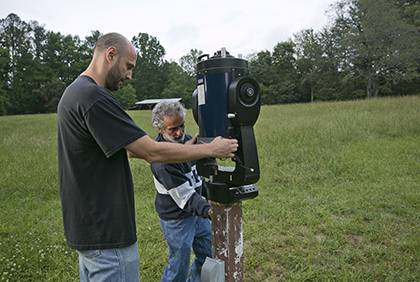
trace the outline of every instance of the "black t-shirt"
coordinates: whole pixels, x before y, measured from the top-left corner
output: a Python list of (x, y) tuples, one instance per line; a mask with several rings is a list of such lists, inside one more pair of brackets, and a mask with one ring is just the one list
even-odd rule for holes
[(70, 85), (66, 89), (59, 103), (57, 113), (58, 135), (58, 155), (60, 190), (65, 234), (69, 246), (79, 250), (115, 248), (128, 246), (136, 242), (136, 233), (133, 186), (131, 173), (126, 152), (124, 147), (147, 133), (141, 130), (121, 107), (109, 91), (97, 85), (94, 80), (87, 76), (80, 76)]

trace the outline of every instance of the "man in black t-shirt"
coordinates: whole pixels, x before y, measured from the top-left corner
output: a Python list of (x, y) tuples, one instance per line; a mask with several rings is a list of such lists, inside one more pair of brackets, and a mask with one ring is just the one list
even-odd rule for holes
[[(202, 178), (198, 175), (195, 162), (187, 160), (187, 162), (167, 164), (169, 163), (153, 162), (151, 166), (156, 190), (155, 207), (159, 215), (161, 228), (167, 242), (169, 251), (168, 263), (164, 271), (161, 282), (186, 281), (201, 281), (201, 270), (206, 257), (211, 257), (211, 227), (209, 219), (211, 212), (211, 208), (208, 202), (201, 195), (203, 183)], [(163, 101), (157, 104), (153, 110), (152, 115), (153, 126), (160, 133), (156, 139), (158, 142), (193, 143), (194, 139), (189, 135), (184, 133), (185, 109), (180, 102)], [(191, 249), (193, 249), (195, 257), (190, 269), (190, 259)]]
[(92, 60), (87, 69), (72, 83), (68, 86), (60, 100), (57, 111), (59, 182), (65, 235), (68, 245), (79, 252), (80, 281), (139, 281), (135, 212), (134, 207), (133, 183), (127, 156), (127, 150), (132, 155), (150, 162), (178, 162), (209, 157), (231, 157), (238, 146), (236, 140), (217, 138), (213, 143), (202, 145), (185, 145), (156, 142), (146, 135), (125, 112), (110, 92), (118, 89), (124, 81), (130, 79), (137, 60), (135, 47), (124, 37), (117, 33), (110, 33), (100, 37), (96, 43)]

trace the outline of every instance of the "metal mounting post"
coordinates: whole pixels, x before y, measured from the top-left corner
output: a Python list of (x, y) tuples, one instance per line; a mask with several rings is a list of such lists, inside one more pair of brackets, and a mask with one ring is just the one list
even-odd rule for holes
[(239, 282), (243, 280), (243, 230), (242, 207), (241, 202), (237, 202), (229, 204), (224, 204), (216, 202), (210, 202), (213, 210), (212, 230), (213, 257), (220, 260), (224, 261), (225, 267), (225, 282)]

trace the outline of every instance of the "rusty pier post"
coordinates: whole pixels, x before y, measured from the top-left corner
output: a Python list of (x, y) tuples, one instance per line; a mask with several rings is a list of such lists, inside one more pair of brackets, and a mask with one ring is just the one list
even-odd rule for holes
[(225, 282), (238, 282), (243, 281), (243, 228), (242, 207), (241, 202), (237, 202), (229, 204), (224, 204), (211, 201), (214, 216), (212, 219), (212, 235), (213, 257), (225, 262)]

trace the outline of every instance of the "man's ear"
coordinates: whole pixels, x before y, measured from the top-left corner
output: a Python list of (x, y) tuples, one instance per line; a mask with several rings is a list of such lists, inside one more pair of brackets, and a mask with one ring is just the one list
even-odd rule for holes
[(108, 63), (112, 63), (116, 58), (116, 57), (118, 54), (117, 49), (115, 47), (111, 46), (107, 48), (106, 53), (106, 59)]

